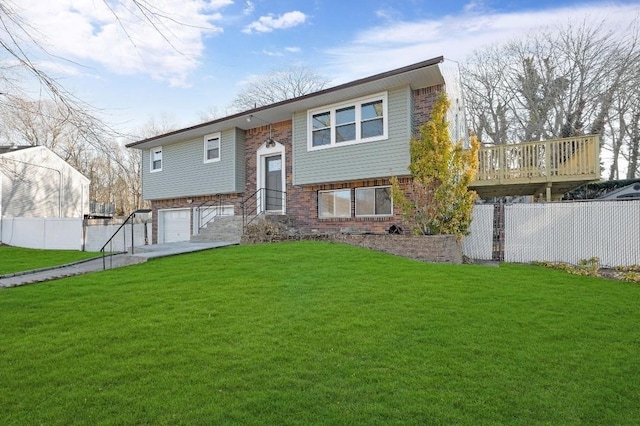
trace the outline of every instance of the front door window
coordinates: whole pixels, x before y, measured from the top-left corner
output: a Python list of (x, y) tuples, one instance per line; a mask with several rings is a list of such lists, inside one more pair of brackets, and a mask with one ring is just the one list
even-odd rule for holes
[(283, 206), (283, 200), (282, 163), (282, 155), (276, 155), (265, 158), (265, 205), (267, 211), (281, 211)]

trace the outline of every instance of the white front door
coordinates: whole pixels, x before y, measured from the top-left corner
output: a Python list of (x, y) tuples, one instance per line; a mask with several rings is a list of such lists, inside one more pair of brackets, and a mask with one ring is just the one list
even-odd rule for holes
[(257, 213), (269, 212), (281, 214), (285, 214), (286, 208), (286, 152), (284, 146), (276, 141), (268, 147), (265, 142), (257, 151), (256, 171), (257, 181), (256, 183), (259, 196), (257, 200)]
[(159, 219), (158, 242), (163, 243), (186, 241), (190, 240), (190, 209), (173, 209), (169, 210), (159, 211)]

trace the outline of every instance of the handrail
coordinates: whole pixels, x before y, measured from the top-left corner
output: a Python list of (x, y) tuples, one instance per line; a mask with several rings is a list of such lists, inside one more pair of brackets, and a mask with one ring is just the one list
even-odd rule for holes
[(579, 176), (599, 174), (600, 163), (599, 158), (599, 135), (585, 135), (567, 138), (511, 144), (481, 147), (479, 153), (479, 164), (474, 183), (485, 181), (492, 181), (502, 183), (518, 179), (541, 179), (549, 181), (561, 176)]
[[(258, 201), (262, 192), (263, 188), (260, 188), (242, 200), (241, 205), (242, 210), (243, 214), (243, 222), (242, 233), (244, 234), (246, 227), (254, 220), (257, 215), (258, 207)], [(250, 214), (257, 214), (251, 220), (247, 220)]]
[[(242, 232), (245, 233), (245, 228), (255, 220), (260, 213), (266, 213), (266, 207), (270, 201), (281, 204), (284, 210), (286, 198), (286, 192), (284, 191), (263, 188), (259, 188), (251, 194), (244, 198), (241, 204), (243, 215), (243, 225)], [(250, 220), (248, 216), (253, 216)]]
[[(215, 218), (222, 215), (222, 198), (219, 194), (215, 200), (207, 200), (195, 207), (197, 213), (198, 225), (198, 231), (202, 230), (206, 226), (211, 222), (215, 220)], [(208, 211), (203, 216), (201, 212), (203, 207), (215, 207), (212, 211)]]
[[(99, 251), (102, 252), (103, 266), (103, 270), (106, 270), (106, 260), (105, 258), (106, 254), (105, 250), (108, 244), (110, 247), (110, 252), (113, 256), (113, 240), (120, 230), (131, 220), (131, 254), (134, 254), (134, 246), (133, 219), (137, 213), (148, 213), (152, 210), (148, 209), (138, 209), (130, 214), (125, 220), (111, 236)], [(123, 247), (125, 251), (118, 253), (125, 253), (126, 251), (126, 233), (123, 232)]]

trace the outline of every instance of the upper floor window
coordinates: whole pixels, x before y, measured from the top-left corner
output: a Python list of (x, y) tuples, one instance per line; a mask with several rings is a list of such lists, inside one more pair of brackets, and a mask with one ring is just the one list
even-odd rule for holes
[(220, 160), (220, 133), (204, 136), (204, 163), (218, 161)]
[(150, 154), (150, 171), (152, 172), (161, 171), (162, 169), (162, 147), (157, 147), (159, 148), (155, 148), (151, 149)]
[(387, 139), (388, 118), (387, 109), (387, 92), (345, 103), (316, 109), (308, 111), (308, 150), (314, 150), (344, 145)]

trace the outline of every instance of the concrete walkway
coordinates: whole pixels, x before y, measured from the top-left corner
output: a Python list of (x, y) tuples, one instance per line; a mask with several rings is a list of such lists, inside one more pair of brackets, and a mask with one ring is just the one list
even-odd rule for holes
[(219, 242), (209, 243), (176, 242), (178, 243), (171, 243), (142, 246), (134, 248), (134, 254), (119, 254), (105, 257), (104, 262), (102, 257), (82, 261), (56, 267), (21, 272), (0, 276), (0, 288), (12, 287), (41, 282), (82, 274), (103, 271), (106, 264), (106, 269), (117, 268), (145, 262), (149, 259), (169, 256), (234, 245), (238, 243)]

